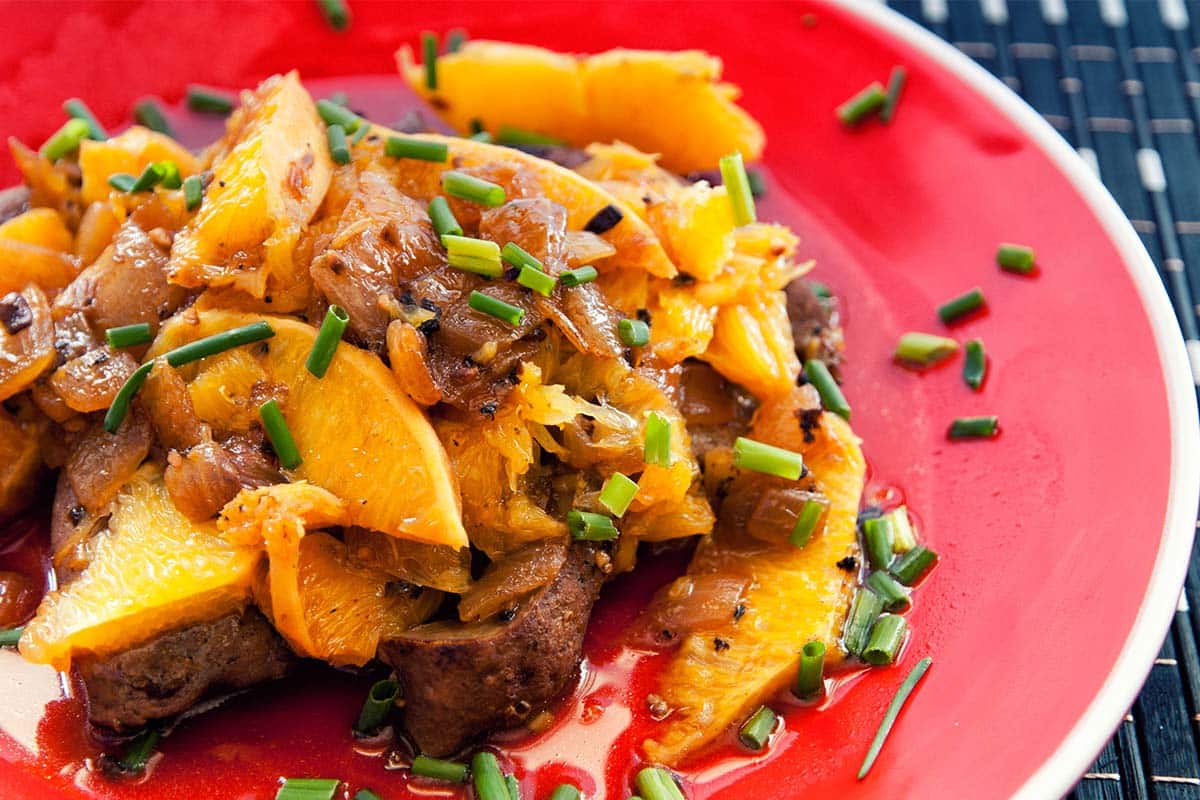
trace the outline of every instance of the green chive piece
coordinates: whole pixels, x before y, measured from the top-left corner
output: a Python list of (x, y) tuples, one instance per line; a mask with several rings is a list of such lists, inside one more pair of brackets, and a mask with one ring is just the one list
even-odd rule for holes
[(823, 300), (827, 300), (833, 297), (833, 292), (828, 286), (823, 283), (816, 281), (807, 281), (808, 285), (812, 292), (819, 298)]
[(40, 150), (40, 155), (50, 161), (54, 162), (69, 154), (77, 151), (83, 139), (88, 138), (89, 130), (87, 123), (82, 120), (71, 118), (43, 144)]
[(286, 778), (275, 796), (275, 800), (332, 800), (340, 783), (338, 779), (296, 778)]
[(802, 507), (790, 535), (790, 543), (797, 548), (802, 548), (807, 545), (816, 530), (821, 519), (828, 508), (828, 504), (815, 499), (808, 499)]
[(891, 520), (885, 516), (863, 520), (862, 524), (864, 539), (864, 546), (869, 562), (874, 569), (886, 570), (893, 560), (893, 533)]
[(98, 141), (105, 141), (108, 137), (107, 132), (84, 102), (78, 98), (71, 98), (63, 103), (62, 109), (69, 117), (83, 121), (88, 127), (88, 138)]
[(366, 124), (364, 120), (343, 105), (327, 99), (316, 100), (316, 108), (319, 115), (327, 126), (340, 125), (345, 133), (353, 133)]
[(549, 800), (580, 800), (581, 794), (577, 787), (567, 784), (562, 784), (555, 788), (550, 796)]
[(498, 244), (492, 241), (488, 240), (456, 235), (445, 235), (440, 238), (443, 245), (451, 255), (462, 255), (490, 260), (500, 261), (500, 248)]
[(8, 629), (0, 629), (0, 647), (15, 647), (18, 643), (23, 632), (24, 626)]
[(891, 566), (889, 572), (901, 583), (907, 586), (913, 586), (936, 562), (938, 557), (935, 552), (923, 546), (918, 545), (896, 560)]
[(272, 399), (262, 404), (259, 408), (259, 414), (265, 431), (275, 451), (281, 466), (286, 469), (293, 469), (299, 466), (302, 461), (299, 451), (276, 400)]
[(1035, 267), (1035, 253), (1033, 249), (1027, 246), (1017, 244), (1003, 243), (998, 248), (996, 255), (997, 264), (1002, 268), (1008, 271), (1024, 274), (1032, 272)]
[(160, 177), (160, 183), (163, 188), (173, 190), (180, 189), (182, 185), (182, 177), (177, 164), (172, 161), (160, 161), (153, 164)]
[(200, 206), (203, 199), (204, 187), (202, 179), (197, 175), (192, 175), (183, 181), (182, 186), (186, 207), (188, 211), (193, 211)]
[(328, 144), (332, 160), (336, 163), (341, 164), (347, 164), (351, 162), (351, 157), (345, 129), (340, 125), (335, 124), (327, 127), (327, 134)]
[(891, 614), (883, 614), (877, 620), (870, 633), (867, 644), (862, 653), (863, 660), (874, 666), (882, 666), (894, 663), (903, 643), (907, 625), (906, 619), (902, 616)]
[(369, 789), (361, 789), (354, 795), (353, 800), (382, 800), (378, 794)]
[(153, 727), (145, 729), (135, 737), (129, 745), (118, 763), (121, 771), (128, 773), (135, 774), (143, 772), (161, 736), (160, 730)]
[(823, 361), (816, 359), (810, 359), (804, 363), (804, 372), (809, 382), (817, 390), (824, 408), (837, 414), (849, 421), (851, 414), (851, 408), (840, 387)]
[(334, 30), (340, 32), (345, 30), (349, 27), (351, 20), (350, 10), (345, 0), (318, 0), (318, 5), (328, 25)]
[(886, 124), (890, 122), (894, 115), (898, 103), (906, 82), (907, 72), (903, 66), (895, 66), (891, 72), (888, 84), (886, 97), (879, 111), (880, 121)]
[(802, 649), (797, 677), (794, 689), (794, 693), (802, 699), (810, 699), (821, 695), (824, 690), (824, 664), (826, 652), (826, 648), (823, 642), (815, 640), (806, 643)]
[(494, 317), (513, 326), (520, 325), (524, 318), (525, 310), (476, 290), (470, 294), (468, 303), (470, 308)]
[(526, 265), (521, 267), (517, 277), (517, 283), (542, 295), (548, 297), (552, 295), (557, 284), (556, 278), (532, 266)]
[(335, 304), (328, 308), (312, 348), (306, 361), (306, 368), (313, 375), (319, 379), (324, 377), (329, 367), (349, 321), (349, 315), (343, 308)]
[(886, 515), (890, 521), (893, 535), (893, 551), (897, 554), (906, 553), (917, 545), (916, 535), (906, 506), (899, 506), (891, 511)]
[(753, 196), (741, 153), (737, 152), (721, 157), (719, 164), (721, 176), (732, 206), (735, 223), (739, 226), (747, 225), (756, 222), (756, 210)]
[(803, 459), (800, 454), (744, 437), (737, 437), (734, 446), (734, 465), (739, 468), (776, 476), (791, 480), (798, 480), (804, 471)]
[(509, 797), (512, 800), (522, 800), (521, 788), (514, 775), (505, 775), (505, 782)]
[(663, 768), (655, 767), (645, 767), (637, 775), (635, 781), (638, 790), (646, 800), (686, 800), (672, 774)]
[(328, 96), (328, 101), (342, 106), (348, 106), (349, 100), (348, 94), (343, 91), (335, 91)]
[(616, 517), (620, 517), (624, 515), (639, 489), (639, 485), (621, 472), (615, 472), (605, 481), (597, 501)]
[(767, 706), (763, 705), (759, 707), (743, 725), (739, 731), (739, 738), (743, 745), (754, 751), (761, 751), (766, 747), (778, 721), (777, 715)]
[(428, 89), (433, 90), (438, 89), (437, 68), (438, 46), (438, 38), (436, 33), (426, 31), (421, 34), (425, 80)]
[(958, 349), (958, 344), (955, 340), (945, 337), (919, 332), (909, 332), (902, 335), (899, 339), (895, 353), (895, 357), (900, 360), (920, 365), (931, 365), (951, 357)]
[(144, 384), (153, 366), (153, 362), (149, 362), (140, 366), (126, 381), (119, 390), (105, 416), (104, 421), (104, 429), (111, 434), (116, 433), (128, 412), (129, 405), (136, 394)]
[(860, 781), (869, 773), (890, 733), (903, 707), (916, 686), (922, 679), (932, 662), (931, 657), (925, 657), (917, 663), (902, 683), (887, 708), (858, 773), (857, 777)]
[(508, 242), (501, 250), (500, 254), (502, 259), (511, 266), (519, 269), (526, 266), (545, 272), (544, 266), (539, 260), (516, 244), (512, 242)]
[(861, 654), (862, 650), (866, 645), (870, 630), (883, 609), (883, 602), (881, 598), (869, 589), (860, 587), (854, 597), (843, 634), (843, 645), (848, 652), (855, 655)]
[(151, 190), (162, 181), (162, 176), (154, 164), (152, 163), (147, 165), (141, 174), (130, 187), (128, 191), (132, 193), (146, 192)]
[(644, 462), (649, 465), (657, 465), (670, 468), (672, 462), (671, 442), (672, 426), (668, 419), (659, 412), (650, 412), (647, 416), (645, 424), (644, 441)]
[(979, 338), (967, 342), (964, 346), (965, 357), (962, 376), (965, 383), (975, 391), (980, 391), (986, 376), (987, 368), (987, 361), (983, 343)]
[(383, 680), (374, 684), (369, 691), (359, 716), (353, 728), (356, 733), (368, 735), (376, 732), (386, 723), (395, 706), (395, 702), (399, 694), (400, 686), (395, 680)]
[(492, 143), (493, 139), (492, 134), (485, 130), (481, 130), (470, 135), (468, 138), (472, 140), (487, 143)]
[(625, 345), (631, 347), (645, 346), (650, 340), (650, 328), (646, 323), (640, 320), (626, 318), (619, 321), (618, 326), (618, 336)]
[(598, 272), (593, 266), (583, 266), (575, 269), (562, 272), (559, 276), (559, 281), (564, 287), (573, 288), (578, 286), (595, 280), (598, 276)]
[(884, 603), (884, 608), (889, 611), (901, 611), (911, 604), (909, 591), (887, 572), (877, 571), (870, 574), (866, 581), (866, 586), (878, 595)]
[(413, 138), (390, 136), (386, 139), (384, 150), (386, 155), (393, 158), (407, 158), (442, 163), (448, 161), (449, 151), (448, 145), (438, 142), (431, 142)]
[(414, 758), (411, 767), (411, 771), (414, 775), (452, 783), (461, 783), (466, 781), (468, 774), (468, 766), (464, 763), (450, 761), (433, 758), (423, 755), (419, 755)]
[(510, 800), (510, 794), (504, 776), (501, 772), (495, 755), (487, 751), (482, 751), (475, 754), (471, 763), (471, 771), (477, 800)]
[(501, 144), (508, 145), (539, 145), (556, 146), (566, 144), (564, 140), (547, 135), (513, 126), (501, 126), (496, 135), (496, 141)]
[(442, 174), (442, 184), (443, 190), (447, 195), (481, 204), (488, 207), (496, 207), (501, 205), (505, 202), (506, 194), (504, 188), (494, 183), (457, 171), (447, 171)]
[(985, 438), (990, 438), (998, 434), (998, 416), (979, 416), (975, 417), (956, 418), (952, 423), (948, 431), (948, 437), (952, 439)]
[(886, 103), (887, 95), (879, 82), (872, 82), (837, 108), (836, 113), (837, 117), (845, 126), (850, 127), (858, 125), (871, 114), (878, 110)]
[(370, 123), (364, 122), (358, 129), (349, 140), (351, 146), (357, 145), (364, 138), (367, 136), (371, 129)]
[(452, 235), (461, 236), (463, 231), (444, 197), (438, 196), (429, 201), (428, 212), (435, 231), (439, 236)]
[(499, 259), (489, 259), (460, 254), (450, 254), (447, 261), (451, 267), (492, 279), (500, 277), (504, 272), (503, 267)]
[(445, 43), (445, 52), (449, 54), (458, 52), (468, 37), (467, 32), (459, 27), (448, 32)]
[(569, 529), (574, 539), (582, 541), (604, 541), (618, 538), (619, 532), (610, 518), (602, 514), (572, 510), (567, 513), (566, 519)]
[(978, 286), (948, 301), (939, 306), (937, 310), (938, 315), (943, 323), (949, 325), (978, 310), (986, 304), (982, 291)]
[(151, 130), (171, 137), (175, 135), (168, 122), (159, 103), (156, 99), (148, 97), (136, 102), (133, 108), (133, 116), (139, 124)]
[(747, 169), (746, 171), (748, 182), (752, 197), (756, 199), (763, 197), (766, 193), (766, 185), (761, 173), (755, 170)]
[(189, 109), (197, 112), (224, 115), (231, 113), (235, 105), (233, 97), (227, 93), (213, 88), (200, 85), (192, 84), (187, 87), (186, 94), (186, 103)]
[(131, 347), (150, 342), (153, 337), (149, 323), (139, 323), (123, 326), (115, 327), (107, 329), (105, 334), (109, 345), (116, 349)]

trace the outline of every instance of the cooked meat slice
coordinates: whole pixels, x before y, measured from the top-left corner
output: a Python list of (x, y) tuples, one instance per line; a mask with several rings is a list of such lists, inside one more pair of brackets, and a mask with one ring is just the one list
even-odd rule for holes
[(23, 290), (0, 297), (0, 400), (5, 400), (25, 390), (41, 375), (53, 366), (55, 358), (53, 325), (50, 306), (45, 295), (37, 286), (31, 284)]
[(5, 222), (29, 210), (31, 193), (29, 189), (23, 185), (0, 190), (0, 224)]
[(453, 753), (477, 736), (493, 729), (515, 726), (563, 691), (578, 667), (587, 623), (603, 577), (593, 560), (595, 551), (576, 545), (553, 582), (522, 604), (510, 621), (498, 620), (470, 623), (437, 622), (416, 627), (402, 637), (381, 643), (380, 658), (399, 672), (405, 693), (404, 725), (422, 752), (436, 757)]
[(566, 268), (566, 230), (568, 214), (564, 207), (545, 198), (514, 199), (501, 206), (484, 210), (480, 216), (479, 237), (490, 240), (502, 247), (509, 242), (514, 243), (539, 260), (550, 274), (557, 274)]
[(89, 719), (95, 724), (118, 731), (136, 729), (151, 721), (182, 713), (205, 697), (244, 689), (261, 682), (283, 677), (293, 665), (294, 657), (266, 619), (256, 609), (248, 608), (245, 612), (168, 632), (145, 644), (107, 657), (88, 655), (76, 660), (76, 667), (86, 689)]
[(168, 251), (130, 220), (119, 229), (110, 247), (104, 251), (96, 262), (76, 279), (90, 282), (92, 290), (87, 312), (89, 319), (99, 334), (112, 327), (146, 322), (156, 332), (159, 321), (178, 309), (185, 299), (185, 289), (168, 283), (166, 270)]
[(204, 439), (204, 426), (195, 411), (187, 385), (177, 370), (160, 358), (151, 370), (139, 395), (141, 402), (149, 417), (159, 443), (168, 449), (183, 450), (198, 444)]
[(787, 311), (791, 324), (796, 351), (802, 361), (811, 358), (823, 360), (836, 376), (841, 360), (844, 347), (836, 297), (824, 298), (817, 295), (810, 284), (803, 279), (796, 279), (786, 287)]
[(126, 352), (115, 350), (108, 346), (101, 346), (70, 360), (57, 369), (49, 379), (50, 385), (70, 409), (82, 413), (89, 413), (106, 409), (111, 406), (119, 390), (138, 367), (134, 358)]
[(693, 451), (702, 464), (708, 451), (721, 447), (731, 447), (737, 437), (747, 433), (756, 402), (752, 395), (741, 387), (726, 380), (708, 364), (697, 360), (688, 360), (682, 366), (674, 400), (687, 423)]
[(164, 482), (174, 504), (191, 519), (199, 521), (210, 519), (244, 488), (253, 488), (278, 482), (282, 478), (257, 448), (248, 447), (236, 440), (231, 440), (236, 449), (211, 441), (205, 441), (188, 449), (185, 454), (173, 450), (168, 454)]
[(477, 621), (516, 607), (518, 603), (534, 591), (551, 582), (559, 573), (567, 556), (566, 543), (560, 540), (542, 540), (530, 544), (490, 564), (484, 573), (460, 599), (459, 618), (467, 622)]
[(66, 475), (79, 501), (89, 512), (98, 513), (116, 496), (120, 489), (133, 475), (149, 453), (154, 435), (146, 415), (135, 402), (116, 434), (110, 434), (98, 423), (74, 443), (65, 466)]

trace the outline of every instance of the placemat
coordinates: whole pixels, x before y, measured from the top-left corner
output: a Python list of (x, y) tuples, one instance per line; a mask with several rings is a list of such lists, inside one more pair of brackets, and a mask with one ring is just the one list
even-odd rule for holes
[[(1200, 340), (1196, 299), (1200, 297), (1200, 149), (1195, 127), (1200, 123), (1200, 2), (1016, 0), (892, 0), (888, 5), (947, 40), (1018, 92), (1060, 132), (1098, 173), (1138, 231), (1171, 297), (1200, 383)], [(1190, 800), (1200, 797), (1200, 654), (1200, 553), (1194, 549), (1185, 590), (1171, 630), (1140, 695), (1113, 738), (1070, 796), (1077, 800)]]

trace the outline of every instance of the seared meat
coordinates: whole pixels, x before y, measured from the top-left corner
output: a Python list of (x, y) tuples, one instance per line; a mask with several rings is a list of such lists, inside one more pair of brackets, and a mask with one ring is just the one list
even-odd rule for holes
[(280, 482), (282, 477), (267, 457), (240, 439), (234, 438), (227, 443), (204, 441), (182, 453), (173, 450), (168, 454), (164, 482), (174, 504), (191, 519), (199, 521), (209, 520), (244, 488), (253, 488)]
[(797, 353), (801, 360), (820, 359), (837, 375), (837, 369), (840, 364), (844, 347), (842, 332), (840, 326), (837, 300), (833, 297), (823, 298), (816, 294), (809, 283), (803, 279), (796, 279), (786, 287), (787, 307)]
[(145, 414), (135, 402), (116, 434), (110, 434), (98, 423), (73, 445), (65, 467), (65, 474), (81, 504), (91, 513), (99, 513), (117, 494), (123, 485), (132, 477), (149, 453), (153, 438), (153, 431)]
[(295, 658), (269, 622), (256, 609), (248, 608), (245, 612), (171, 631), (145, 644), (107, 657), (88, 655), (74, 662), (86, 689), (90, 721), (117, 731), (136, 729), (151, 721), (179, 714), (207, 696), (243, 689), (264, 681), (280, 678), (289, 671)]
[(436, 622), (414, 628), (402, 637), (381, 643), (379, 658), (399, 671), (406, 700), (403, 722), (422, 753), (440, 757), (457, 751), (475, 737), (493, 729), (516, 726), (563, 690), (578, 667), (586, 626), (602, 580), (591, 549), (575, 545), (554, 581), (520, 606), (508, 622), (501, 619), (471, 623)]
[(735, 439), (749, 430), (750, 421), (757, 403), (751, 394), (737, 385), (727, 381), (707, 363), (692, 359), (681, 365), (681, 371), (674, 399), (687, 423), (693, 451), (702, 464), (706, 453), (715, 448), (732, 446)]
[(0, 190), (0, 224), (29, 210), (31, 193), (27, 187), (23, 185)]
[(108, 409), (119, 390), (138, 367), (137, 361), (126, 352), (115, 350), (108, 346), (101, 346), (68, 361), (56, 370), (49, 379), (50, 386), (69, 408), (79, 413), (88, 413)]
[(160, 358), (153, 366), (139, 395), (141, 402), (149, 417), (159, 443), (167, 448), (181, 450), (191, 447), (201, 442), (205, 433), (204, 425), (196, 414), (187, 386), (179, 372)]
[(548, 584), (559, 574), (567, 556), (566, 542), (555, 539), (535, 541), (490, 564), (484, 573), (460, 599), (459, 608), (460, 619), (469, 622), (481, 620), (517, 606), (518, 602), (539, 588)]

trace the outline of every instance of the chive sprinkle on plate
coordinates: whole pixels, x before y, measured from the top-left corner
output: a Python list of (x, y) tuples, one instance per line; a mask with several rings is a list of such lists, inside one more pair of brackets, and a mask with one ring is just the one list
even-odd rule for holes
[(858, 780), (864, 779), (872, 768), (904, 705), (933, 662), (930, 657), (925, 657), (918, 662), (900, 686), (888, 707), (857, 775)]

